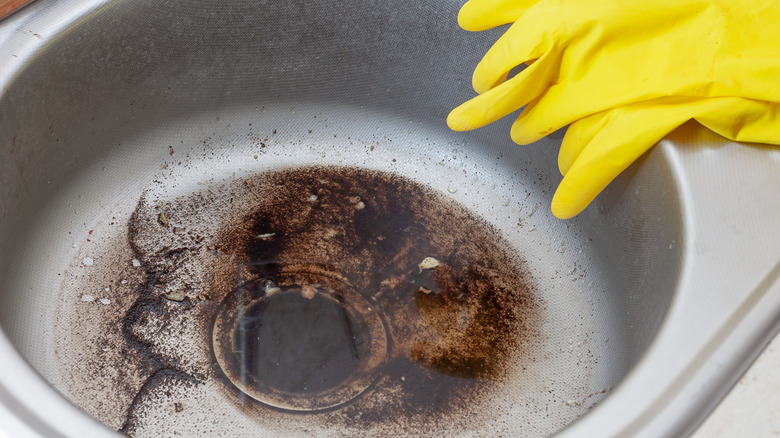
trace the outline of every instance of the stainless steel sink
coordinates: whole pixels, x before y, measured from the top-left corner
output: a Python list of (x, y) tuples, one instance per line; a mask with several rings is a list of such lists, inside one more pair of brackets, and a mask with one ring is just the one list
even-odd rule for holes
[[(509, 141), (509, 119), (465, 135), (447, 130), (446, 112), (471, 96), (470, 71), (498, 34), (462, 32), (454, 21), (461, 2), (282, 2), (38, 0), (0, 23), (0, 350), (0, 429), (14, 436), (109, 436), (117, 431), (134, 436), (248, 436), (302, 433), (315, 435), (622, 436), (682, 436), (694, 430), (778, 328), (780, 306), (779, 151), (728, 142), (693, 124), (680, 128), (620, 176), (580, 216), (568, 221), (555, 220), (547, 208), (560, 177), (555, 163), (561, 132), (524, 148)], [(232, 365), (230, 354), (247, 353), (237, 344), (235, 315), (272, 317), (272, 300), (310, 303), (343, 310), (356, 340), (355, 364), (331, 369), (339, 382), (311, 389), (265, 380)], [(347, 230), (372, 236), (369, 247), (351, 246)], [(290, 231), (304, 210), (316, 219)], [(303, 336), (304, 356), (331, 337), (312, 344)], [(301, 326), (279, 317), (286, 333)], [(444, 289), (445, 279), (460, 288), (460, 296)], [(417, 243), (392, 246), (393, 238)], [(321, 206), (332, 198), (335, 211)]]

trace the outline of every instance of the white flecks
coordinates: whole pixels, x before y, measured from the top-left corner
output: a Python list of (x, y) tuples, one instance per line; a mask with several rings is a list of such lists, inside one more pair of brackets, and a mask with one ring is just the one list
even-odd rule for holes
[(272, 281), (270, 281), (266, 283), (265, 288), (265, 293), (266, 297), (269, 297), (277, 293), (281, 292), (281, 288), (277, 287)]
[(418, 263), (419, 273), (422, 273), (423, 270), (434, 269), (439, 266), (440, 266), (440, 262), (436, 259), (432, 257), (426, 257), (419, 265)]
[(140, 261), (136, 259), (133, 259), (132, 262), (132, 266), (135, 267), (140, 267), (141, 265)]
[(452, 185), (449, 185), (447, 189), (447, 191), (451, 194), (455, 194), (457, 191), (458, 190), (456, 186)]
[(82, 263), (86, 266), (93, 266), (94, 264), (94, 259), (90, 257), (85, 257), (82, 261)]
[(360, 210), (364, 209), (366, 205), (361, 199), (359, 196), (353, 196), (349, 198), (349, 202), (353, 205), (356, 210)]
[(256, 237), (259, 239), (265, 239), (273, 237), (277, 234), (275, 233), (263, 233), (265, 234), (260, 234)]
[(73, 243), (72, 246), (72, 248), (77, 249), (78, 249), (78, 245), (75, 243)]
[(111, 302), (111, 300), (107, 298), (102, 298), (99, 300), (101, 304), (105, 305), (109, 305)]
[(95, 297), (91, 295), (87, 294), (85, 294), (81, 296), (81, 301), (86, 302), (93, 302), (95, 299)]
[(165, 295), (166, 299), (171, 300), (169, 301), (182, 302), (186, 297), (186, 291), (182, 290), (177, 290), (168, 293)]
[(314, 298), (318, 292), (317, 288), (315, 286), (311, 285), (304, 285), (301, 290), (301, 293), (303, 297), (310, 300)]
[(317, 201), (318, 197), (317, 195), (312, 194), (309, 198), (309, 200), (313, 202), (316, 201)]
[(578, 405), (578, 402), (574, 400), (569, 400), (566, 402), (567, 406), (573, 407)]
[(111, 288), (110, 287), (106, 287), (105, 289), (104, 287), (104, 291), (109, 292), (111, 291)]
[(119, 282), (123, 285), (125, 285), (129, 282), (128, 281), (124, 279)]

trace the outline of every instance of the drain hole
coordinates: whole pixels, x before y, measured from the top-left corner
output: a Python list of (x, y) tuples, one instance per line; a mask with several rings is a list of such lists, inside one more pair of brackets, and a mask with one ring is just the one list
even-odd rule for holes
[(277, 293), (250, 306), (237, 322), (233, 338), (236, 358), (241, 368), (242, 380), (256, 389), (267, 387), (290, 393), (311, 393), (327, 390), (343, 382), (357, 369), (361, 356), (367, 356), (365, 350), (369, 346), (365, 334), (353, 316), (334, 298), (320, 291), (310, 298), (304, 294), (317, 291), (311, 286), (305, 289), (293, 290)]
[(239, 286), (224, 301), (214, 321), (212, 337), (212, 347), (220, 369), (231, 383), (245, 395), (270, 406), (293, 411), (316, 411), (340, 405), (354, 399), (373, 383), (387, 356), (387, 337), (382, 319), (368, 301), (347, 284), (340, 282), (338, 276), (316, 266), (308, 266), (307, 272), (298, 272), (294, 264), (251, 265), (256, 270), (260, 267), (282, 269), (272, 277), (252, 280), (242, 279)]

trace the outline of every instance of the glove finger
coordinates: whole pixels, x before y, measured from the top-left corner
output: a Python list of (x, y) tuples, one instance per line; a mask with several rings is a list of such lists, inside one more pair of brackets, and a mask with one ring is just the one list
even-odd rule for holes
[[(562, 160), (559, 156), (559, 167), (567, 168), (564, 177), (553, 197), (551, 208), (554, 215), (561, 219), (571, 218), (579, 213), (618, 175), (639, 157), (671, 131), (694, 116), (686, 105), (668, 105), (654, 106), (646, 104), (613, 109), (575, 122), (564, 138), (563, 153), (568, 156)], [(576, 159), (570, 164), (571, 157), (576, 155)], [(574, 146), (580, 139), (584, 142)]]
[(777, 143), (780, 136), (780, 104), (734, 97), (722, 98), (704, 98), (668, 97), (601, 112), (574, 122), (568, 129), (561, 146), (558, 158), (559, 169), (562, 175), (566, 175), (571, 167), (584, 149), (614, 118), (626, 113), (642, 111), (649, 117), (652, 112), (658, 112), (660, 117), (676, 118), (683, 117), (693, 118), (706, 127), (722, 136), (735, 141), (761, 143)]
[[(557, 92), (557, 89), (565, 85), (552, 85), (549, 89), (544, 91), (543, 98), (526, 108), (513, 124), (510, 130), (511, 137), (514, 142), (520, 144), (529, 144), (539, 140), (561, 128), (590, 115), (586, 114), (573, 113), (566, 97)], [(607, 108), (600, 108), (596, 114), (609, 109)]]
[(558, 156), (558, 165), (561, 175), (566, 175), (571, 167), (587, 145), (609, 124), (616, 111), (605, 111), (576, 121), (569, 126), (563, 139)]
[(538, 5), (527, 10), (493, 45), (486, 53), (475, 69), (472, 80), (472, 84), (475, 91), (481, 94), (502, 83), (512, 69), (521, 64), (536, 60), (546, 54), (555, 53), (560, 56), (556, 40), (561, 30), (560, 16), (556, 16), (553, 10), (547, 7), (545, 2), (544, 6)]
[(469, 0), (460, 10), (458, 16), (458, 23), (463, 29), (471, 31), (480, 31), (490, 29), (502, 25), (515, 22), (529, 8), (540, 0)]
[(558, 69), (558, 58), (554, 54), (550, 56), (545, 55), (519, 74), (505, 82), (475, 97), (452, 110), (447, 118), (447, 123), (450, 128), (456, 131), (465, 131), (479, 128), (492, 122), (521, 108), (541, 94), (549, 84), (551, 74)]

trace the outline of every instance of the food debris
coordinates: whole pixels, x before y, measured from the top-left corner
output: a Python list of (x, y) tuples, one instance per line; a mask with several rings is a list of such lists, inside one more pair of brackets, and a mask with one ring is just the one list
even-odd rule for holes
[(169, 150), (169, 155), (172, 156), (173, 156), (175, 152), (173, 146), (171, 145), (168, 146)]
[(175, 412), (179, 413), (183, 411), (184, 410), (183, 405), (182, 403), (178, 402), (177, 401), (174, 405)]
[(168, 293), (165, 295), (166, 299), (171, 300), (169, 301), (182, 302), (186, 297), (186, 291), (182, 290), (177, 290)]
[(85, 294), (81, 296), (81, 301), (86, 302), (93, 302), (95, 299), (95, 297), (91, 295), (87, 294)]
[(269, 297), (281, 291), (281, 288), (277, 287), (273, 282), (270, 281), (266, 283), (265, 288), (265, 297)]
[(85, 266), (93, 266), (94, 264), (94, 259), (90, 257), (87, 257), (83, 259), (82, 262)]
[(424, 287), (419, 287), (416, 291), (427, 295), (432, 293), (433, 292), (431, 289)]
[(101, 304), (106, 305), (107, 305), (111, 304), (111, 300), (107, 298), (102, 298), (99, 300)]
[(432, 257), (426, 257), (419, 265), (418, 263), (419, 272), (420, 274), (424, 270), (434, 269), (439, 266), (440, 266), (441, 263), (436, 259)]
[(360, 196), (353, 196), (348, 198), (350, 203), (354, 206), (355, 209), (360, 210), (364, 209), (366, 205), (361, 199)]
[(132, 262), (132, 266), (135, 267), (140, 267), (141, 265), (140, 261), (136, 259), (133, 259)]
[(312, 285), (304, 285), (302, 288), (301, 292), (303, 297), (310, 300), (313, 299), (318, 292), (316, 287)]
[(158, 217), (159, 222), (165, 227), (168, 227), (169, 225), (169, 221), (165, 212), (161, 212)]
[(173, 233), (177, 235), (181, 234), (182, 233), (186, 230), (185, 229), (181, 227), (174, 227), (173, 229)]
[(128, 281), (124, 279), (119, 282), (123, 285), (125, 285), (129, 282)]

